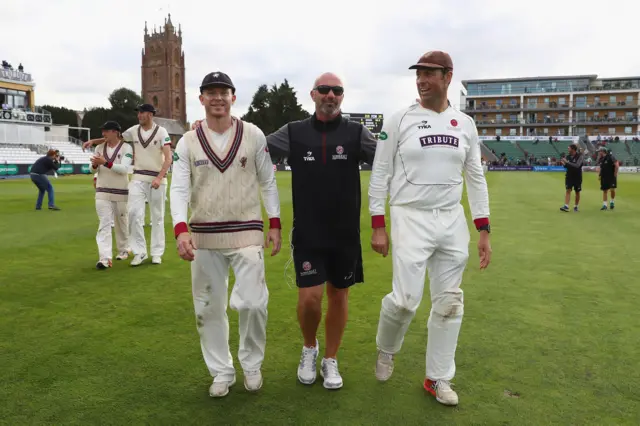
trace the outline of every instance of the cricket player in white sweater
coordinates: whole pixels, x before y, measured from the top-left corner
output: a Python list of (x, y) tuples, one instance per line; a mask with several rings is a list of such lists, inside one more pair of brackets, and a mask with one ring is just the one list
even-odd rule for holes
[(116, 242), (118, 254), (117, 259), (126, 259), (128, 252), (128, 221), (127, 208), (129, 180), (128, 176), (129, 168), (133, 160), (133, 152), (131, 146), (121, 141), (119, 137), (121, 129), (119, 123), (112, 121), (107, 121), (101, 128), (106, 142), (98, 147), (94, 156), (91, 160), (91, 170), (95, 175), (95, 189), (96, 209), (99, 220), (99, 228), (96, 238), (99, 251), (99, 260), (96, 265), (97, 269), (105, 269), (112, 266), (112, 225), (115, 230)]
[[(229, 77), (220, 71), (206, 75), (201, 86), (200, 102), (205, 107), (206, 119), (182, 137), (176, 146), (170, 191), (170, 205), (179, 256), (191, 262), (192, 288), (196, 318), (204, 360), (213, 379), (208, 393), (213, 397), (224, 397), (237, 379), (229, 346), (229, 326), (227, 312), (229, 267), (234, 268), (235, 284), (230, 297), (230, 307), (239, 312), (239, 361), (244, 372), (244, 387), (250, 391), (258, 391), (262, 385), (261, 367), (265, 354), (268, 294), (264, 264), (264, 248), (273, 243), (272, 256), (278, 253), (281, 247), (281, 232), (279, 198), (272, 164), (264, 133), (256, 126), (231, 116), (230, 110), (236, 98), (234, 85)], [(270, 226), (265, 242), (260, 197), (261, 193)], [(186, 216), (191, 207), (191, 217)]]
[(455, 375), (455, 354), (463, 313), (463, 292), (460, 287), (469, 256), (468, 250), (470, 235), (461, 200), (463, 191), (463, 176), (466, 181), (469, 204), (475, 226), (480, 233), (478, 247), (481, 269), (489, 265), (491, 253), (489, 237), (489, 202), (487, 186), (481, 162), (481, 154), (477, 130), (472, 118), (449, 105), (447, 93), (452, 77), (453, 64), (449, 55), (439, 51), (425, 53), (411, 69), (415, 69), (420, 102), (398, 112), (385, 121), (377, 147), (369, 187), (369, 207), (373, 225), (372, 249), (386, 257), (389, 250), (389, 238), (385, 228), (385, 203), (390, 192), (390, 208), (393, 275), (392, 292), (383, 298), (377, 335), (378, 359), (376, 365), (376, 377), (381, 381), (389, 380), (393, 371), (393, 357), (400, 351), (405, 334), (422, 300), (427, 270), (430, 284), (431, 310), (428, 322), (428, 336), (424, 388), (444, 405), (458, 405), (458, 396), (449, 383)]
[[(131, 127), (122, 133), (124, 141), (132, 144), (134, 153), (133, 172), (129, 188), (130, 193), (128, 207), (130, 235), (130, 247), (134, 257), (131, 262), (131, 266), (138, 266), (148, 257), (147, 244), (144, 231), (144, 226), (147, 201), (149, 203), (151, 219), (151, 235), (150, 256), (153, 264), (160, 264), (165, 250), (165, 230), (164, 223), (167, 187), (166, 175), (172, 163), (171, 142), (170, 136), (165, 128), (153, 122), (153, 117), (157, 112), (151, 104), (144, 104), (137, 107), (139, 124)], [(102, 142), (102, 138), (84, 142), (83, 149)]]

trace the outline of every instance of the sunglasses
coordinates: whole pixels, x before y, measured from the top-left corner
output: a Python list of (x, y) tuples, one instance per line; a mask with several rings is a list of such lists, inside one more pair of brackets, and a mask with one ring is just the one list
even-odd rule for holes
[(337, 96), (341, 96), (344, 92), (344, 88), (340, 86), (335, 86), (321, 85), (314, 88), (322, 95), (326, 95), (331, 91), (333, 91), (334, 95)]

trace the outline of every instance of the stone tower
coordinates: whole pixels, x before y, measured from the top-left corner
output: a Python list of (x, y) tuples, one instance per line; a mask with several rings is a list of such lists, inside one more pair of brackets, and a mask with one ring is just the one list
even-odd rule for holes
[(182, 47), (182, 33), (180, 25), (177, 32), (171, 21), (171, 14), (165, 20), (164, 26), (156, 30), (155, 25), (151, 34), (149, 34), (146, 21), (144, 31), (144, 47), (142, 51), (142, 95), (145, 102), (154, 105), (157, 111), (157, 117), (176, 120), (183, 125), (187, 122), (186, 113), (185, 67), (184, 54)]

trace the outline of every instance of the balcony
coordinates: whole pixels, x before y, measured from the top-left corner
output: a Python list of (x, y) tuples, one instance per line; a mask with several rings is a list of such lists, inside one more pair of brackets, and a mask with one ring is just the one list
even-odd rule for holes
[(520, 111), (521, 107), (520, 103), (512, 104), (483, 103), (478, 105), (466, 105), (462, 111), (466, 113), (471, 112), (475, 112), (480, 111), (484, 112), (499, 111)]
[(630, 102), (624, 101), (612, 102), (598, 102), (590, 103), (575, 101), (574, 100), (573, 109), (577, 110), (600, 109), (623, 109), (636, 108), (636, 109), (640, 107), (640, 102), (635, 100)]
[(640, 121), (638, 116), (624, 117), (617, 117), (613, 118), (596, 116), (594, 117), (587, 117), (581, 118), (577, 117), (573, 119), (573, 122), (577, 124), (588, 125), (598, 125), (602, 124), (617, 125), (637, 125)]
[(514, 127), (522, 125), (523, 120), (515, 119), (517, 120), (505, 119), (498, 120), (486, 120), (476, 121), (477, 127)]
[(566, 103), (551, 102), (547, 103), (537, 103), (527, 102), (522, 110), (529, 111), (533, 110), (537, 111), (552, 110), (570, 110), (570, 104)]
[(545, 118), (547, 119), (531, 120), (532, 119), (523, 120), (523, 125), (530, 127), (531, 126), (562, 126), (571, 124), (573, 122), (568, 118), (563, 119), (555, 118)]

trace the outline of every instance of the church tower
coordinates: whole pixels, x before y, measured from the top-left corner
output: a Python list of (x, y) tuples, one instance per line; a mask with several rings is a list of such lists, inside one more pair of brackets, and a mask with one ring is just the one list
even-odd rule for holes
[(142, 51), (142, 94), (144, 102), (154, 105), (157, 111), (157, 117), (176, 120), (184, 126), (187, 122), (186, 111), (185, 69), (184, 54), (182, 47), (182, 32), (179, 24), (177, 32), (171, 21), (170, 13), (163, 27), (156, 30), (155, 25), (150, 35), (145, 21), (144, 32), (144, 47)]

